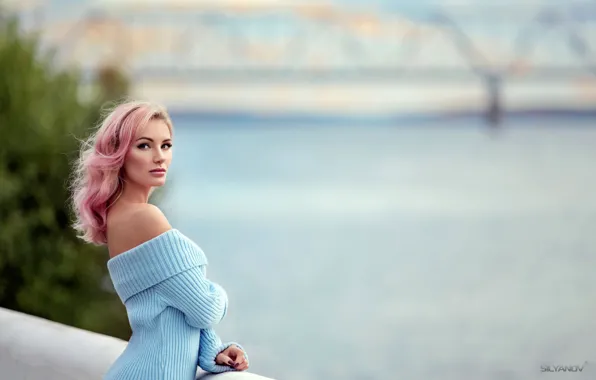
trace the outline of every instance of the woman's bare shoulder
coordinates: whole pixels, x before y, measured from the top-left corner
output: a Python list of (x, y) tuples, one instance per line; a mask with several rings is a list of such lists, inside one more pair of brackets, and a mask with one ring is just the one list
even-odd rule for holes
[(116, 211), (116, 215), (113, 215), (108, 226), (108, 245), (111, 258), (134, 247), (158, 236), (172, 228), (164, 214), (157, 206), (150, 204), (139, 204), (123, 207)]

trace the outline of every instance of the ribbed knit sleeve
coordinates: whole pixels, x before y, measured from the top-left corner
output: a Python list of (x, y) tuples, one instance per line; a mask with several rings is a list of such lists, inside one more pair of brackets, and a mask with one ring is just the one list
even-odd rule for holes
[(116, 290), (124, 303), (132, 296), (149, 288), (153, 288), (166, 304), (184, 312), (187, 323), (196, 328), (208, 328), (222, 320), (226, 313), (228, 299), (225, 290), (219, 285), (208, 280), (205, 275), (206, 271), (207, 259), (200, 247), (176, 229), (172, 229), (112, 258), (108, 262), (108, 267)]
[(223, 288), (217, 284), (208, 280), (205, 276), (204, 271), (201, 267), (195, 267), (168, 279), (160, 283), (156, 288), (156, 290), (164, 300), (166, 304), (180, 310), (185, 316), (186, 322), (191, 326), (202, 329), (211, 327), (213, 325), (218, 323), (224, 318), (227, 311), (228, 298), (227, 294)]
[[(202, 329), (200, 337), (199, 358), (199, 367), (207, 372), (214, 373), (219, 373), (236, 370), (233, 367), (216, 364), (215, 360), (218, 354), (226, 349), (231, 345), (235, 345), (244, 350), (238, 343), (232, 342), (223, 344), (220, 338), (212, 328)], [(245, 351), (244, 355), (248, 360), (248, 356)]]

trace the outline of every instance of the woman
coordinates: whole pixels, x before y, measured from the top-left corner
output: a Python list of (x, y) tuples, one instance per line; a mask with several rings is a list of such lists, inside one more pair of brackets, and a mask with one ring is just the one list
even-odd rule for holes
[(199, 247), (179, 231), (171, 227), (163, 213), (147, 201), (153, 189), (165, 185), (167, 172), (172, 159), (172, 123), (165, 109), (158, 105), (146, 102), (128, 102), (118, 106), (107, 116), (97, 131), (82, 146), (72, 185), (72, 201), (77, 218), (74, 226), (84, 241), (97, 245), (107, 245), (110, 257), (107, 263), (109, 273), (119, 297), (126, 307), (132, 331), (132, 335), (125, 350), (106, 373), (104, 380), (141, 379), (145, 380), (180, 379), (195, 379), (197, 365), (207, 372), (243, 371), (248, 368), (248, 359), (242, 347), (235, 342), (223, 344), (212, 328), (226, 316), (228, 299), (224, 289), (205, 278), (207, 259)]

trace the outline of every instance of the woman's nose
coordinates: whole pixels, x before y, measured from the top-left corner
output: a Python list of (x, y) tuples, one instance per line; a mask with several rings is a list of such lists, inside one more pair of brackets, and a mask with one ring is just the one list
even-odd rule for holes
[(154, 155), (154, 162), (163, 162), (165, 159), (163, 152), (159, 151)]

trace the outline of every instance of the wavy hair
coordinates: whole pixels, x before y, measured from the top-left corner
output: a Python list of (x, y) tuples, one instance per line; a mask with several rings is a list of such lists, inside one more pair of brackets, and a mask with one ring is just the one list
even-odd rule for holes
[(72, 226), (77, 232), (77, 237), (89, 243), (96, 245), (107, 245), (107, 216), (108, 208), (116, 201), (123, 191), (124, 183), (122, 176), (122, 169), (126, 157), (138, 129), (144, 127), (150, 120), (157, 119), (163, 120), (168, 126), (172, 134), (172, 123), (169, 115), (164, 107), (155, 103), (140, 101), (128, 101), (113, 108), (101, 122), (98, 129), (82, 142), (80, 149), (80, 154), (74, 165), (70, 187), (71, 193), (71, 204), (76, 218)]

